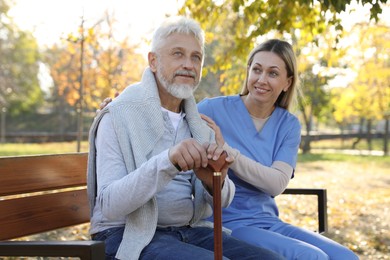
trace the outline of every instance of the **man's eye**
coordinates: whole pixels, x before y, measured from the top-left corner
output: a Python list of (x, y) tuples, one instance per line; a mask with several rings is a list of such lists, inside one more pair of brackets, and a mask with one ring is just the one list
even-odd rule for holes
[(202, 57), (198, 55), (193, 56), (193, 59), (199, 61), (203, 60), (202, 59)]

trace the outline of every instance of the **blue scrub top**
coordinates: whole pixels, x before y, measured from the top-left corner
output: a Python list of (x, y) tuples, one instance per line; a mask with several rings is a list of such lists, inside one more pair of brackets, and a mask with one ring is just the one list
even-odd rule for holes
[[(239, 95), (204, 99), (198, 105), (199, 112), (212, 118), (220, 128), (226, 142), (232, 147), (239, 150), (242, 154), (266, 166), (271, 166), (274, 161), (282, 161), (290, 165), (295, 169), (296, 165), (297, 155), (301, 138), (301, 127), (298, 118), (283, 108), (277, 107), (276, 108), (260, 132), (257, 131), (248, 111)], [(230, 206), (222, 211), (223, 225), (228, 228), (233, 229), (243, 226), (249, 226), (253, 225), (257, 227), (267, 228), (280, 221), (278, 209), (273, 197), (265, 193), (237, 177), (234, 172), (230, 169), (228, 173), (230, 178), (236, 184), (236, 191), (235, 196)]]

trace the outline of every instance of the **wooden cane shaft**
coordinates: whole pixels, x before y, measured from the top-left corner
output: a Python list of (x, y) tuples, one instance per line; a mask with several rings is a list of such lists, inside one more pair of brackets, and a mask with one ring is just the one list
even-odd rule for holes
[(214, 172), (213, 177), (213, 197), (214, 231), (214, 260), (222, 260), (222, 218), (221, 195), (221, 172)]

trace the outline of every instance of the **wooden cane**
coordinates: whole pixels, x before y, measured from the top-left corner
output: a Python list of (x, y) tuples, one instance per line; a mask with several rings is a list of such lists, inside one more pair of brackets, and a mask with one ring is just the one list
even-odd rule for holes
[(221, 174), (222, 176), (221, 170), (226, 162), (227, 153), (224, 151), (217, 161), (209, 160), (208, 167), (213, 170), (213, 203), (214, 225), (214, 260), (222, 260), (223, 253), (222, 244), (222, 217), (221, 194)]

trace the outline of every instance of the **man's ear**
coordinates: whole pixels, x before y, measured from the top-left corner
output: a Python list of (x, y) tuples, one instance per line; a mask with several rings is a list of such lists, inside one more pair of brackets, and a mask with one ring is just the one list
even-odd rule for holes
[(157, 70), (157, 57), (155, 53), (153, 52), (149, 52), (148, 54), (148, 58), (149, 66), (152, 72), (156, 72)]

